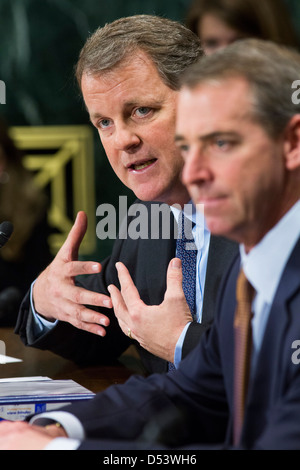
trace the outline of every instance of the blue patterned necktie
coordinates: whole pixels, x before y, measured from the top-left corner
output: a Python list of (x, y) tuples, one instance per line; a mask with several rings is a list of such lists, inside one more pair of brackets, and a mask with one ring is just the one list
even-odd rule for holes
[(183, 215), (181, 211), (178, 226), (178, 236), (176, 245), (177, 257), (181, 259), (183, 279), (182, 285), (185, 296), (193, 318), (195, 318), (196, 310), (195, 302), (196, 292), (196, 267), (197, 251), (192, 232), (193, 223)]
[[(179, 216), (178, 227), (178, 233), (176, 247), (177, 257), (181, 259), (182, 265), (182, 270), (183, 278), (182, 285), (185, 296), (192, 315), (195, 320), (196, 316), (196, 269), (197, 251), (192, 232), (193, 223), (185, 217), (183, 211), (181, 211)], [(169, 362), (169, 370), (175, 369), (173, 364)]]

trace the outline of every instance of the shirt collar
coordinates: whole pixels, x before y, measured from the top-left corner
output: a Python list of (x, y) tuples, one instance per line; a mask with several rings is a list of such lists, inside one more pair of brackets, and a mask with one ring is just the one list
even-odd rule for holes
[(285, 215), (263, 238), (247, 255), (243, 245), (240, 246), (241, 262), (243, 268), (246, 276), (255, 289), (268, 303), (272, 303), (282, 274), (289, 257), (300, 235), (300, 201), (298, 201)]
[[(196, 225), (197, 227), (202, 228), (204, 227), (204, 231), (209, 232), (206, 223), (203, 210), (201, 210), (201, 205), (200, 205), (196, 207), (192, 201), (191, 199), (187, 204), (184, 205), (184, 215)], [(178, 206), (176, 205), (172, 205), (174, 206), (170, 206), (170, 207), (177, 222), (178, 224), (179, 216), (180, 214), (182, 209)]]

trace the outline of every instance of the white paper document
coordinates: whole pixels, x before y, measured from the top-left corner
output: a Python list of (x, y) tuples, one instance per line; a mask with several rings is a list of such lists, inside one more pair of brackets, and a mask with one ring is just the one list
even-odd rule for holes
[(0, 355), (0, 364), (3, 364), (17, 362), (22, 362), (22, 360), (17, 358), (12, 357), (1, 354)]
[(23, 382), (47, 380), (51, 380), (49, 377), (45, 376), (31, 376), (29, 377), (12, 377), (4, 378), (0, 379), (0, 383), (5, 382)]

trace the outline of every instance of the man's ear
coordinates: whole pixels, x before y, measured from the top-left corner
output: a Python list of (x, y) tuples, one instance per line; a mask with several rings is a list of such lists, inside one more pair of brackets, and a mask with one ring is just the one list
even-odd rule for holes
[(294, 169), (300, 168), (300, 114), (295, 114), (290, 120), (286, 128), (284, 139), (284, 150), (285, 154), (286, 168), (291, 171), (296, 170)]

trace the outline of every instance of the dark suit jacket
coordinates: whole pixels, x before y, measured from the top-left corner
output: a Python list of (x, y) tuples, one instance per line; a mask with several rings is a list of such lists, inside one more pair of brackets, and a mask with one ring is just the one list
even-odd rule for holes
[(24, 245), (22, 255), (16, 260), (7, 260), (2, 257), (0, 252), (0, 327), (15, 326), (20, 305), (24, 296), (29, 288), (31, 284), (38, 275), (53, 259), (47, 240), (51, 232), (45, 213), (44, 217), (39, 221), (33, 229), (27, 241)]
[[(233, 382), (233, 322), (235, 307), (235, 288), (240, 262), (238, 257), (220, 293), (220, 299), (216, 317), (212, 327), (205, 332), (196, 348), (181, 363), (178, 370), (167, 374), (153, 374), (146, 378), (138, 376), (131, 377), (125, 385), (113, 386), (96, 396), (94, 400), (64, 408), (79, 418), (85, 429), (87, 440), (82, 444), (81, 449), (93, 448), (98, 449), (128, 449), (168, 447), (176, 442), (176, 448), (209, 448), (230, 449), (232, 432)], [(261, 348), (253, 381), (249, 391), (240, 449), (300, 449), (300, 355), (294, 348), (300, 338), (300, 238), (287, 264), (283, 274), (272, 305)]]
[[(107, 294), (107, 286), (111, 284), (119, 285), (115, 264), (119, 260), (127, 266), (143, 301), (149, 305), (161, 304), (166, 288), (166, 273), (169, 262), (175, 255), (176, 241), (174, 234), (174, 219), (170, 210), (171, 231), (169, 239), (140, 239), (134, 240), (126, 236), (126, 231), (134, 217), (128, 217), (120, 231), (119, 236), (115, 242), (111, 256), (102, 263), (102, 270), (100, 274), (87, 277), (81, 282), (87, 289)], [(28, 293), (25, 297), (21, 306), (15, 331), (19, 334), (24, 344), (43, 349), (48, 349), (62, 356), (75, 361), (80, 364), (106, 363), (116, 359), (125, 351), (132, 342), (121, 330), (111, 309), (101, 309), (110, 319), (111, 323), (104, 338), (77, 329), (68, 323), (59, 322), (53, 330), (35, 341), (32, 338), (32, 317)], [(210, 245), (204, 296), (203, 313), (203, 320), (201, 324), (193, 322), (188, 330), (183, 349), (183, 357), (196, 345), (201, 335), (212, 322), (219, 283), (231, 260), (238, 250), (237, 244), (220, 237), (212, 237)], [(147, 372), (165, 372), (167, 368), (167, 362), (153, 355), (137, 345), (140, 351), (143, 364)], [(144, 203), (148, 209), (150, 234), (150, 210), (152, 203)]]

